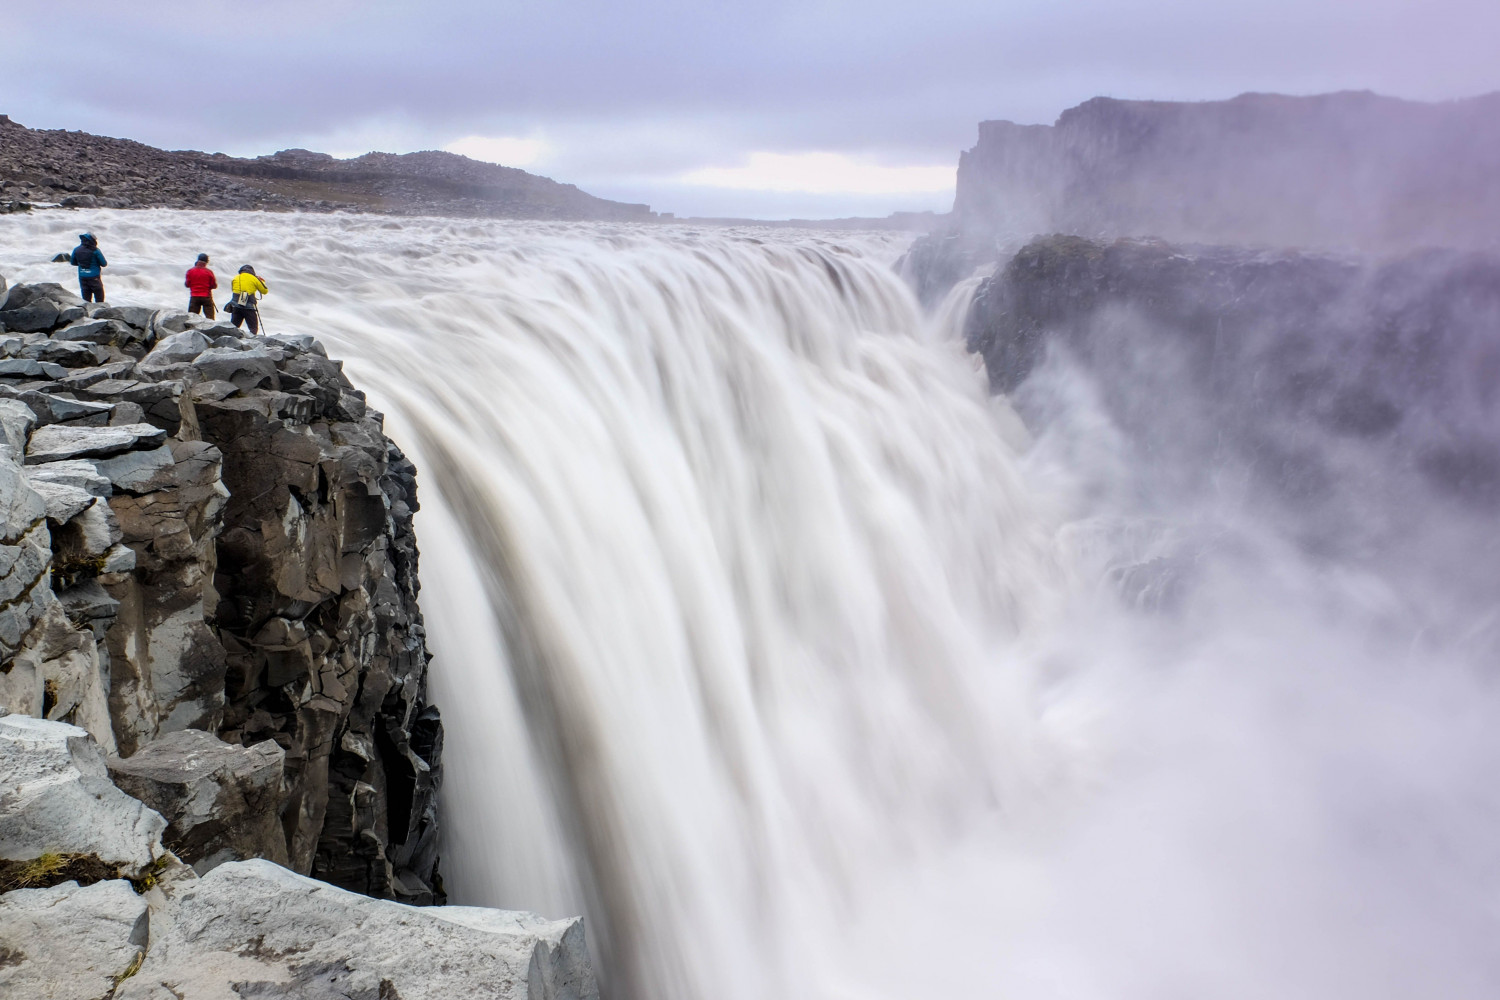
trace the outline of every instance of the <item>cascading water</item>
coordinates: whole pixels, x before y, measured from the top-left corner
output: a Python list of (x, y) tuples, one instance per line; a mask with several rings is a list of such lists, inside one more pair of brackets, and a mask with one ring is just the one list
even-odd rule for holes
[[(388, 414), (388, 428), (420, 468), (423, 605), (435, 658), (431, 685), (447, 725), (444, 872), (454, 902), (585, 914), (608, 996), (641, 1000), (807, 997), (1478, 997), (1500, 988), (1500, 853), (1493, 845), (1496, 700), (1466, 644), (1412, 644), (1387, 579), (1312, 562), (1253, 512), (1155, 501), (1144, 515), (1128, 450), (1082, 380), (1061, 367), (1042, 373), (1054, 419), (1032, 439), (1007, 404), (991, 399), (956, 337), (961, 303), (928, 320), (890, 268), (901, 244), (890, 236), (141, 211), (90, 217), (109, 255), (111, 298), (151, 305), (181, 297), (180, 272), (204, 249), (224, 274), (248, 259), (270, 281), (269, 331), (315, 333)], [(69, 216), (0, 221), (0, 272), (15, 280), (68, 280), (40, 260), (67, 244)], [(1155, 572), (1190, 540), (1231, 538), (1196, 550), (1195, 571), (1168, 602), (1149, 600)]]

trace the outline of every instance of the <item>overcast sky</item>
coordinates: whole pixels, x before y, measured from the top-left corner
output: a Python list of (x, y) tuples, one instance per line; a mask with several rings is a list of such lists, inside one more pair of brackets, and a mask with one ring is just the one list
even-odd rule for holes
[(950, 207), (957, 152), (973, 144), (978, 120), (1050, 122), (1064, 109), (1093, 96), (1214, 100), (1250, 90), (1308, 93), (1357, 88), (1417, 99), (1444, 99), (1500, 90), (1500, 0), (746, 0), (742, 2), (670, 0), (449, 0), (436, 4), (386, 0), (138, 0), (76, 4), (6, 0), (0, 6), (0, 112), (30, 127), (83, 129), (163, 146), (256, 155), (298, 145), (343, 155), (446, 147), (571, 182), (593, 193), (686, 214), (823, 217)]

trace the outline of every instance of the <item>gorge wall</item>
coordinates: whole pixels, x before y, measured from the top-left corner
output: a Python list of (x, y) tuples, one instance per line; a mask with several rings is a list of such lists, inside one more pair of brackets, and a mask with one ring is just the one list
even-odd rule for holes
[(1250, 93), (1225, 101), (1186, 103), (1095, 98), (1062, 113), (1054, 125), (1021, 125), (1006, 121), (982, 121), (976, 146), (960, 155), (953, 220), (946, 230), (916, 243), (904, 269), (929, 302), (978, 267), (1007, 258), (1032, 236), (1059, 233), (1093, 238), (1150, 237), (1176, 242), (1386, 253), (1422, 247), (1495, 248), (1500, 236), (1500, 106), (1500, 94), (1440, 103), (1411, 102), (1365, 93), (1346, 92), (1305, 97)]
[(110, 755), (115, 782), (166, 816), (165, 846), (203, 871), (225, 861), (261, 857), (359, 892), (414, 903), (442, 902), (434, 799), (440, 779), (441, 723), (425, 695), (427, 657), (418, 598), (414, 468), (382, 433), (381, 420), (312, 338), (244, 338), (234, 327), (142, 308), (87, 304), (55, 284), (0, 287), (0, 419), (5, 438), (0, 470), (5, 522), (0, 547), (0, 704), (11, 712), (78, 725)]
[(1500, 632), (1483, 623), (1500, 591), (1496, 562), (1463, 538), (1492, 538), (1500, 490), (1500, 256), (1477, 251), (1431, 250), (1378, 260), (1307, 253), (1054, 236), (1033, 240), (977, 288), (966, 322), (967, 345), (983, 357), (993, 392), (1006, 394), (1039, 436), (1068, 434), (1066, 413), (1091, 412), (1086, 438), (1115, 441), (1126, 455), (1134, 495), (1158, 498), (1146, 505), (1230, 506), (1244, 516), (1271, 520), (1314, 557), (1388, 577), (1409, 607), (1430, 605), (1431, 635), (1458, 635), (1492, 655), (1500, 651)]

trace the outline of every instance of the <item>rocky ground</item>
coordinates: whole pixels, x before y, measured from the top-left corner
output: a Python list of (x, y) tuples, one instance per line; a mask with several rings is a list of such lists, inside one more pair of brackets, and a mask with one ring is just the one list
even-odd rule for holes
[(69, 131), (29, 129), (0, 114), (0, 211), (25, 211), (38, 204), (85, 208), (155, 208), (381, 212), (391, 214), (578, 220), (648, 220), (655, 217), (648, 207), (599, 199), (576, 188), (518, 170), (439, 151), (402, 154), (372, 153), (346, 161), (300, 149), (249, 159), (190, 151), (165, 151), (133, 141)]
[[(103, 997), (126, 971), (144, 973), (113, 996), (209, 996), (230, 977), (267, 985), (265, 996), (581, 996), (550, 984), (560, 961), (584, 962), (576, 930), (461, 910), (430, 917), (367, 896), (420, 904), (441, 903), (435, 800), (440, 778), (441, 722), (424, 696), (427, 660), (417, 599), (414, 468), (383, 434), (380, 418), (312, 338), (247, 338), (225, 325), (166, 311), (85, 303), (55, 284), (6, 287), (0, 285), (0, 707), (0, 853), (0, 993)], [(499, 965), (474, 959), (473, 976), (512, 976), (514, 990), (467, 993), (463, 971), (412, 979), (423, 965), (395, 946), (405, 937), (509, 956)], [(337, 937), (342, 915), (381, 929), (355, 941)], [(58, 968), (84, 985), (39, 989)], [(521, 939), (541, 957), (516, 958)], [(275, 992), (275, 983), (296, 983), (302, 992)]]
[[(266, 860), (222, 861), (200, 875), (163, 846), (173, 840), (173, 823), (109, 782), (118, 765), (83, 728), (22, 715), (0, 716), (0, 889), (0, 996), (101, 1000), (217, 1000), (224, 997), (273, 997), (300, 1000), (594, 1000), (597, 995), (580, 919), (549, 921), (527, 914), (468, 907), (412, 907), (362, 896), (301, 875)], [(227, 766), (265, 754), (259, 748), (211, 750)], [(201, 805), (212, 802), (212, 788), (198, 794)], [(161, 781), (164, 759), (149, 764)], [(217, 740), (199, 733), (195, 745)]]

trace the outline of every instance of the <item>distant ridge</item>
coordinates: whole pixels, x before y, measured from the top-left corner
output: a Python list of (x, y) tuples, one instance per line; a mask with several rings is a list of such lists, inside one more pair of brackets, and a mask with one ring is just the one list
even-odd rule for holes
[(395, 154), (375, 152), (347, 160), (297, 148), (251, 159), (191, 151), (166, 151), (137, 142), (74, 131), (29, 129), (0, 114), (0, 212), (35, 204), (59, 204), (69, 207), (348, 211), (403, 215), (436, 215), (569, 220), (648, 221), (657, 217), (647, 205), (621, 203), (595, 197), (575, 187), (522, 171), (440, 151)]

